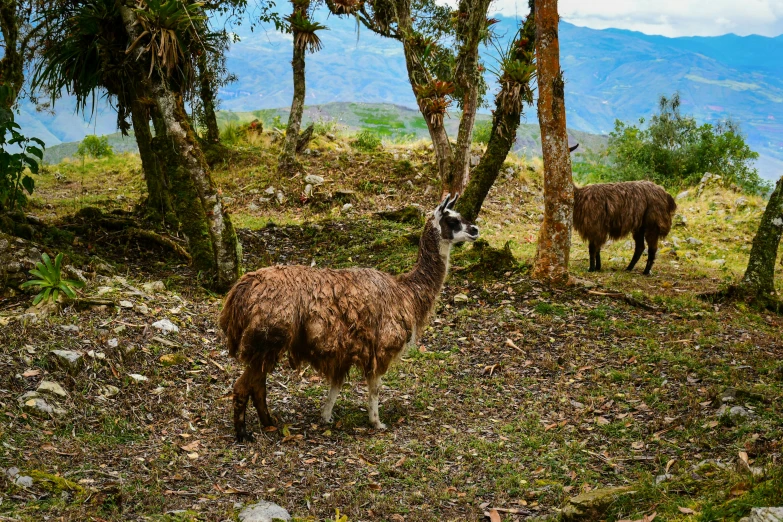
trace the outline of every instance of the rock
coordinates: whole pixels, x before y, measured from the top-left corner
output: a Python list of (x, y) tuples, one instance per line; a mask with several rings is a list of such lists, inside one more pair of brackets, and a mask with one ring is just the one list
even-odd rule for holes
[(304, 189), (304, 195), (309, 198), (310, 197), (312, 197), (313, 193), (313, 185), (311, 184), (307, 184)]
[(747, 206), (748, 202), (747, 198), (743, 197), (740, 197), (735, 200), (734, 204), (735, 206), (738, 210), (743, 208)]
[(269, 186), (264, 192), (266, 194), (271, 196), (275, 195), (276, 191), (276, 190), (273, 186)]
[(112, 338), (107, 341), (107, 346), (110, 348), (117, 348), (119, 344), (119, 342), (117, 338)]
[(326, 135), (325, 133), (325, 137), (331, 141), (335, 141), (336, 140), (336, 136), (335, 135), (331, 133), (327, 133)]
[(33, 486), (33, 481), (32, 477), (28, 476), (18, 476), (14, 482), (17, 486), (25, 488), (29, 488)]
[(174, 324), (168, 319), (162, 319), (150, 325), (155, 329), (159, 331), (164, 334), (175, 333), (179, 333), (179, 327)]
[(753, 414), (745, 408), (741, 406), (734, 406), (730, 408), (726, 405), (723, 405), (718, 411), (718, 415), (725, 420), (724, 421), (733, 426), (738, 426), (742, 424), (753, 417)]
[(108, 286), (102, 286), (97, 289), (96, 294), (97, 297), (100, 297), (110, 293), (112, 293), (116, 290), (112, 287)]
[(148, 377), (138, 374), (128, 374), (131, 379), (138, 383), (145, 382), (149, 380)]
[(271, 502), (264, 501), (260, 501), (255, 504), (246, 507), (240, 512), (238, 517), (241, 522), (275, 522), (279, 520), (286, 521), (291, 521), (291, 516), (287, 510), (278, 505)]
[(318, 186), (324, 183), (325, 179), (322, 177), (314, 174), (310, 174), (306, 176), (305, 175), (304, 181), (306, 184), (310, 184), (314, 186)]
[(778, 217), (778, 218), (773, 219), (772, 222), (773, 225), (783, 227), (783, 218)]
[(676, 197), (677, 200), (683, 199), (688, 197), (690, 193), (691, 192), (687, 190), (678, 194)]
[(141, 314), (146, 315), (149, 313), (149, 309), (146, 304), (140, 303), (142, 304), (137, 304), (134, 308), (137, 312)]
[(666, 474), (659, 475), (655, 477), (655, 484), (658, 485), (662, 483), (672, 479), (673, 475), (668, 473), (664, 473)]
[(354, 206), (350, 203), (347, 203), (342, 206), (342, 212), (346, 212), (350, 211), (353, 207)]
[(675, 214), (674, 218), (673, 219), (673, 226), (678, 227), (686, 227), (687, 225), (687, 220), (685, 216), (681, 214)]
[(10, 479), (14, 479), (15, 477), (19, 475), (20, 471), (17, 467), (11, 467), (6, 470), (5, 471), (6, 476)]
[(467, 295), (460, 293), (455, 295), (454, 294), (453, 300), (455, 303), (462, 302), (466, 302), (470, 299)]
[(36, 392), (31, 391), (24, 394), (17, 399), (20, 406), (24, 411), (38, 417), (45, 418), (64, 415), (66, 411), (50, 404)]
[(147, 293), (152, 293), (161, 292), (166, 290), (165, 284), (160, 280), (152, 282), (142, 284), (142, 289)]
[(160, 362), (165, 366), (171, 366), (181, 364), (187, 361), (187, 357), (183, 353), (179, 352), (174, 353), (166, 354), (160, 357)]
[(694, 237), (689, 237), (684, 241), (689, 244), (699, 246), (697, 245), (701, 245), (704, 243), (702, 241)]
[(259, 210), (260, 207), (254, 203), (250, 203), (247, 207), (248, 210), (252, 212)]
[(753, 508), (750, 515), (739, 520), (739, 522), (783, 522), (783, 507), (761, 507), (759, 508)]
[(561, 520), (565, 522), (588, 521), (601, 519), (603, 514), (610, 505), (615, 502), (618, 496), (631, 493), (633, 490), (629, 487), (615, 487), (611, 488), (596, 489), (579, 495), (568, 500), (563, 508), (561, 512)]
[(134, 307), (132, 306), (134, 306), (132, 302), (126, 300), (122, 300), (118, 303), (120, 307), (129, 309)]
[(235, 199), (231, 197), (222, 197), (221, 199), (222, 203), (227, 205), (232, 204), (234, 203)]
[(68, 332), (72, 332), (74, 333), (79, 332), (80, 328), (76, 325), (61, 325), (60, 328), (65, 331)]
[(725, 265), (726, 261), (725, 259), (718, 259), (713, 261), (714, 264), (720, 267), (721, 266)]
[(49, 353), (55, 358), (55, 363), (69, 373), (74, 374), (78, 373), (84, 365), (84, 359), (82, 353), (66, 350), (54, 350)]
[(57, 396), (62, 397), (67, 397), (67, 393), (58, 383), (51, 381), (44, 380), (40, 382), (40, 383), (36, 391), (39, 393), (46, 393)]
[(118, 395), (120, 391), (118, 387), (111, 385), (104, 385), (106, 386), (101, 386), (100, 390), (103, 397), (108, 398)]
[(612, 263), (622, 263), (624, 262), (624, 258), (620, 257), (614, 257), (609, 260)]
[(470, 166), (473, 167), (477, 166), (480, 163), (481, 157), (480, 155), (471, 155), (470, 160)]

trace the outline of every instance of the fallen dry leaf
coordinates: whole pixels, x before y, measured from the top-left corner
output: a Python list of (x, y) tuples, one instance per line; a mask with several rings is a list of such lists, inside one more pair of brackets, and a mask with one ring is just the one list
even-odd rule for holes
[(595, 418), (595, 423), (599, 425), (607, 425), (611, 422), (609, 420), (602, 416), (599, 416)]
[(181, 445), (181, 449), (187, 452), (193, 452), (199, 448), (200, 442), (199, 440), (195, 440), (189, 444), (182, 446)]
[(31, 369), (26, 371), (21, 375), (26, 378), (37, 376), (41, 374), (41, 370), (39, 369)]
[(501, 522), (501, 518), (497, 510), (492, 508), (489, 512), (489, 517), (491, 522)]
[(691, 515), (689, 514), (694, 514), (695, 512), (693, 509), (685, 507), (678, 507), (678, 509), (681, 513)]

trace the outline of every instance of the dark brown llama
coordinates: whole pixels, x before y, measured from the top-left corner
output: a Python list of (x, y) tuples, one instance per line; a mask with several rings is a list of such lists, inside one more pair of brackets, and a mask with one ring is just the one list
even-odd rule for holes
[(659, 238), (663, 238), (669, 233), (672, 223), (672, 217), (677, 207), (673, 197), (661, 187), (649, 181), (631, 181), (627, 182), (596, 184), (574, 189), (574, 227), (581, 237), (589, 242), (589, 252), (590, 258), (589, 271), (601, 271), (600, 250), (609, 238), (616, 240), (633, 233), (635, 244), (635, 250), (627, 270), (631, 271), (639, 260), (644, 250), (644, 244), (646, 239), (648, 250), (647, 263), (643, 273), (649, 275), (656, 256)]
[(479, 230), (453, 210), (457, 198), (447, 196), (428, 219), (421, 236), (417, 263), (410, 272), (396, 277), (376, 270), (356, 268), (339, 270), (294, 266), (274, 266), (245, 274), (227, 295), (218, 323), (227, 337), (229, 353), (248, 366), (234, 386), (233, 407), (237, 442), (253, 439), (246, 428), (245, 411), (251, 397), (263, 426), (274, 424), (266, 403), (266, 377), (284, 353), (295, 368), (308, 363), (331, 384), (330, 391), (322, 409), (322, 418), (327, 423), (332, 421), (332, 410), (350, 368), (355, 365), (363, 372), (368, 386), (368, 411), (371, 424), (378, 429), (385, 428), (378, 415), (378, 396), (382, 377), (407, 343), (415, 343), (415, 337), (426, 325), (447, 274), (451, 246), (456, 243), (476, 240)]

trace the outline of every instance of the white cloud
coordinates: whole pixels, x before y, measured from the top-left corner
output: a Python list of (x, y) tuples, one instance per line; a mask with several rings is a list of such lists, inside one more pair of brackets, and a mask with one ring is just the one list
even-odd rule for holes
[[(757, 34), (768, 36), (776, 36), (783, 33), (783, 0), (668, 0), (559, 0), (559, 13), (563, 19), (576, 25), (600, 29), (612, 27), (668, 36), (710, 36), (731, 33), (740, 35)], [(527, 0), (495, 0), (491, 9), (506, 16), (524, 15), (527, 11)]]

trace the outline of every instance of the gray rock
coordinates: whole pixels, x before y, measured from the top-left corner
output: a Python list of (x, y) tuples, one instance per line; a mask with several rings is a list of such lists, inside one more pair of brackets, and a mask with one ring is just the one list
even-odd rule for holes
[(259, 210), (260, 207), (254, 203), (250, 203), (247, 208), (251, 212)]
[(354, 206), (350, 203), (347, 203), (342, 206), (342, 212), (346, 212), (350, 211), (353, 207)]
[(633, 490), (629, 487), (614, 487), (616, 488), (595, 489), (572, 498), (567, 501), (561, 512), (561, 521), (565, 522), (588, 521), (596, 520), (600, 519), (609, 506), (615, 502), (618, 496), (631, 493)]
[(702, 245), (704, 243), (702, 241), (694, 237), (689, 237), (686, 239), (686, 243), (698, 246), (698, 245)]
[(68, 332), (72, 332), (74, 333), (79, 332), (79, 327), (76, 325), (61, 325), (60, 328), (65, 331)]
[(64, 415), (66, 411), (49, 403), (36, 392), (31, 391), (24, 394), (17, 399), (20, 406), (24, 411), (38, 417), (46, 418)]
[(159, 331), (164, 334), (175, 333), (179, 333), (179, 327), (174, 324), (168, 319), (162, 319), (150, 325), (155, 329)]
[(120, 391), (118, 387), (111, 385), (106, 385), (101, 387), (101, 396), (108, 398), (112, 397), (120, 393)]
[(284, 193), (282, 191), (278, 190), (276, 194), (276, 199), (278, 203), (278, 204), (282, 205), (285, 199)]
[(69, 373), (74, 374), (78, 373), (84, 365), (84, 359), (82, 354), (78, 352), (66, 350), (53, 350), (49, 353), (54, 357), (56, 364)]
[(141, 382), (145, 382), (149, 380), (148, 377), (138, 374), (129, 374), (129, 377), (136, 382), (141, 383)]
[(138, 304), (133, 308), (139, 313), (145, 315), (149, 313), (149, 309), (147, 305), (142, 303)]
[(655, 480), (655, 484), (658, 485), (662, 483), (672, 479), (673, 475), (668, 473), (656, 476)]
[(474, 167), (478, 165), (481, 159), (481, 155), (471, 155), (470, 160), (470, 167)]
[(312, 197), (313, 193), (313, 185), (311, 184), (307, 184), (304, 189), (304, 195), (307, 197)]
[(735, 200), (734, 204), (737, 209), (739, 209), (743, 208), (747, 206), (748, 202), (747, 198), (743, 197), (740, 197)]
[(677, 200), (683, 199), (688, 197), (690, 193), (691, 192), (687, 190), (678, 194), (676, 197)]
[(736, 426), (742, 424), (753, 417), (753, 414), (745, 408), (741, 406), (734, 406), (729, 408), (725, 405), (718, 410), (718, 415), (725, 419), (730, 424)]
[(740, 522), (783, 522), (783, 507), (762, 507), (758, 508), (752, 508), (750, 516), (740, 519)]
[(269, 195), (271, 196), (275, 195), (276, 191), (276, 189), (272, 186), (271, 186), (266, 189), (265, 189), (264, 193)]
[(36, 391), (39, 393), (45, 393), (61, 397), (67, 397), (67, 392), (62, 388), (60, 384), (52, 381), (43, 380), (40, 383)]
[(147, 293), (153, 294), (151, 293), (161, 292), (166, 290), (165, 284), (160, 280), (152, 282), (142, 284), (142, 289)]
[(20, 470), (16, 467), (11, 467), (6, 470), (5, 471), (6, 476), (10, 479), (14, 479), (18, 474), (19, 476)]
[(304, 181), (305, 183), (310, 184), (314, 186), (318, 186), (324, 183), (325, 179), (322, 177), (314, 174), (310, 174), (306, 176), (305, 175)]
[(129, 309), (134, 307), (132, 306), (134, 306), (132, 302), (126, 300), (122, 300), (118, 303), (120, 307)]
[(467, 302), (469, 299), (467, 295), (460, 293), (455, 295), (454, 294), (453, 300), (455, 303), (462, 302)]
[(119, 344), (119, 342), (117, 338), (112, 338), (107, 341), (107, 346), (110, 348), (117, 348)]
[(725, 259), (716, 259), (718, 260), (714, 260), (713, 263), (718, 266), (722, 266), (725, 265), (726, 261)]
[(33, 483), (33, 481), (32, 477), (28, 476), (20, 476), (16, 478), (15, 483), (18, 487), (28, 488), (32, 487)]
[(280, 520), (285, 521), (291, 521), (291, 516), (287, 510), (276, 504), (266, 501), (260, 501), (255, 504), (245, 507), (239, 514), (239, 518), (240, 522), (275, 522)]

